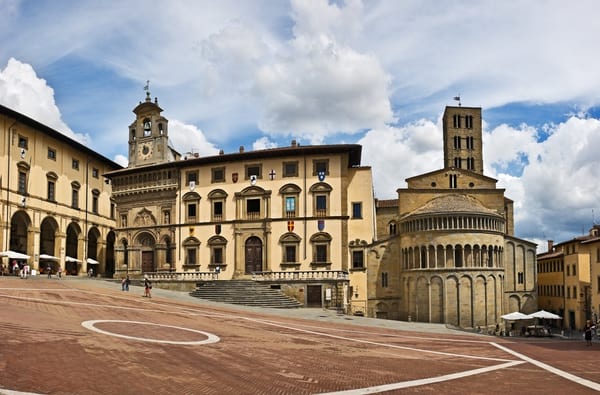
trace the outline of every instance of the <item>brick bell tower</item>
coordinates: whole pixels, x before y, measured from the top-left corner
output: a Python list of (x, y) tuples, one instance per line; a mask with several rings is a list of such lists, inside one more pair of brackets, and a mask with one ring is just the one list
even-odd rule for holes
[(483, 175), (482, 129), (482, 125), (481, 108), (471, 107), (461, 107), (459, 103), (459, 107), (446, 107), (443, 116), (444, 164), (444, 168), (458, 168), (472, 171)]

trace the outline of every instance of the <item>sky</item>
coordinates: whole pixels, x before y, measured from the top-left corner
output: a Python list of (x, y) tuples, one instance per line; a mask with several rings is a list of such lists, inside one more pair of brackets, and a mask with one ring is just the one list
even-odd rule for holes
[(538, 252), (546, 251), (549, 238), (556, 243), (586, 234), (600, 216), (600, 106), (600, 2), (593, 0), (484, 0), (480, 1), (392, 0), (222, 0), (216, 1), (0, 0), (0, 103), (53, 128), (126, 167), (128, 127), (135, 119), (132, 110), (145, 96), (146, 83), (169, 120), (169, 136), (176, 151), (211, 155), (224, 152), (288, 146), (294, 138), (302, 145), (356, 143), (363, 145), (362, 165), (372, 167), (376, 199), (396, 199), (398, 188), (406, 188), (406, 178), (443, 168), (441, 116), (445, 107), (459, 104), (453, 98), (460, 95), (462, 106), (482, 108), (484, 127), (484, 175), (497, 179), (497, 184), (515, 204), (515, 236), (538, 243)]

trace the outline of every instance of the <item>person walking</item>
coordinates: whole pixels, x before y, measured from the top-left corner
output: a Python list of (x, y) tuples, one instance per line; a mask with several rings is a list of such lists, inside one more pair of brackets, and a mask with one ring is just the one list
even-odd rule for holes
[(130, 278), (128, 274), (125, 279), (125, 291), (129, 291), (130, 282)]
[(592, 324), (590, 320), (588, 320), (584, 329), (584, 337), (586, 341), (586, 346), (592, 346), (592, 335), (594, 329), (595, 331), (595, 326)]
[(47, 278), (50, 279), (52, 275), (52, 269), (49, 263), (46, 267), (47, 274)]
[(144, 280), (144, 297), (148, 297), (151, 298), (151, 294), (152, 284), (148, 277), (145, 277)]

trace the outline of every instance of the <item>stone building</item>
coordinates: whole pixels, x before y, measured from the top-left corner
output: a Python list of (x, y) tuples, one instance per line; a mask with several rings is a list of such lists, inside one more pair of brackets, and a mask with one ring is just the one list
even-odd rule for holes
[[(501, 322), (500, 316), (511, 311), (533, 312), (537, 308), (536, 265), (536, 244), (514, 237), (513, 202), (504, 196), (504, 190), (496, 187), (497, 180), (483, 175), (481, 108), (446, 107), (443, 117), (444, 165), (442, 169), (406, 179), (407, 187), (398, 189), (398, 200), (377, 202), (377, 223), (386, 230), (378, 230), (378, 241), (372, 244), (368, 260), (370, 292), (367, 311), (370, 316), (414, 321), (451, 324), (462, 327), (488, 327)], [(390, 207), (395, 205), (395, 213), (391, 214)]]
[(129, 127), (129, 167), (104, 174), (112, 184), (113, 198), (117, 206), (117, 219), (115, 251), (118, 276), (148, 274), (158, 279), (194, 282), (214, 278), (218, 267), (220, 280), (250, 279), (266, 281), (290, 294), (308, 306), (334, 306), (355, 311), (365, 310), (367, 296), (366, 259), (367, 246), (374, 240), (375, 224), (371, 169), (361, 165), (361, 145), (342, 145), (302, 146), (292, 141), (292, 146), (247, 152), (241, 146), (238, 152), (209, 156), (189, 155), (183, 157), (168, 145), (168, 120), (162, 116), (157, 100), (152, 101), (149, 94), (134, 110), (135, 120)]
[[(33, 270), (44, 272), (49, 265), (55, 273), (60, 268), (70, 275), (82, 274), (92, 269), (94, 273), (111, 276), (114, 271), (113, 247), (115, 238), (113, 230), (115, 206), (111, 199), (111, 185), (104, 180), (102, 174), (119, 169), (119, 165), (97, 153), (80, 143), (22, 114), (0, 105), (0, 128), (2, 135), (0, 142), (0, 221), (1, 225), (0, 242), (2, 251), (14, 251), (28, 256), (27, 262)], [(2, 261), (6, 268), (8, 264), (6, 256)]]
[(588, 320), (598, 321), (600, 310), (600, 225), (594, 225), (586, 235), (575, 237), (569, 240), (555, 244), (553, 241), (548, 241), (548, 251), (537, 255), (539, 307), (564, 317), (561, 323), (556, 323), (567, 329), (582, 330)]

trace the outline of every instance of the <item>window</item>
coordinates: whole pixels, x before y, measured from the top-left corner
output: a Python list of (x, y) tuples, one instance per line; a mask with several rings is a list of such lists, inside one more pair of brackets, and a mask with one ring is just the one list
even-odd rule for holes
[(565, 275), (570, 276), (570, 267), (568, 264), (566, 268), (567, 270), (567, 274)]
[(518, 272), (518, 284), (523, 284), (524, 282), (524, 273), (522, 272)]
[(56, 160), (56, 150), (51, 148), (48, 148), (48, 152), (47, 155), (48, 159), (55, 160)]
[(395, 235), (397, 232), (397, 226), (396, 222), (390, 222), (388, 226), (389, 234), (390, 235)]
[(92, 177), (95, 178), (99, 178), (99, 170), (96, 168), (92, 168)]
[(331, 237), (328, 233), (321, 232), (312, 236), (310, 240), (313, 247), (313, 258), (312, 265), (330, 265), (329, 256), (329, 248), (331, 241)]
[(247, 199), (246, 202), (246, 219), (256, 219), (260, 218), (260, 199)]
[(301, 238), (293, 232), (288, 232), (281, 237), (279, 241), (282, 247), (282, 265), (290, 267), (292, 265), (297, 266), (301, 265), (298, 259), (299, 244), (300, 246)]
[(326, 216), (327, 214), (327, 196), (325, 195), (318, 195), (315, 197), (316, 201), (316, 215), (319, 216)]
[(294, 196), (286, 196), (285, 199), (285, 213), (288, 218), (297, 216), (296, 215), (296, 197)]
[(252, 175), (256, 177), (256, 179), (261, 179), (262, 177), (262, 166), (259, 164), (252, 164), (250, 165), (246, 165), (245, 168), (245, 179), (247, 180), (251, 179)]
[(122, 227), (127, 227), (127, 215), (123, 214), (120, 217), (121, 228)]
[(211, 168), (211, 181), (212, 183), (223, 182), (225, 181), (225, 167), (219, 167), (215, 168)]
[(467, 159), (467, 169), (472, 170), (476, 169), (475, 168), (474, 163), (474, 158), (470, 157), (468, 158)]
[(222, 221), (223, 219), (223, 202), (221, 201), (214, 201), (213, 204), (213, 211), (212, 216), (213, 216), (212, 220), (215, 221)]
[(151, 120), (147, 118), (145, 119), (144, 119), (143, 123), (144, 137), (147, 137), (151, 135)]
[(466, 138), (467, 148), (471, 150), (474, 149), (474, 138), (471, 136), (470, 136)]
[(18, 140), (18, 146), (19, 148), (28, 149), (28, 138), (21, 135), (19, 135)]
[(96, 214), (98, 214), (99, 206), (99, 199), (100, 191), (96, 189), (95, 189), (93, 190), (92, 191), (92, 212)]
[(186, 251), (186, 265), (197, 265), (197, 249), (195, 248), (187, 248)]
[(313, 161), (313, 175), (315, 176), (319, 176), (319, 174), (328, 175), (329, 175), (329, 170), (328, 166), (329, 162), (327, 159), (319, 159)]
[(52, 180), (48, 180), (47, 191), (47, 198), (48, 200), (53, 202), (56, 200), (55, 197), (55, 182)]
[(461, 137), (459, 136), (454, 136), (453, 139), (454, 145), (454, 149), (460, 149), (461, 147)]
[(186, 223), (193, 223), (199, 221), (198, 214), (198, 209), (200, 200), (200, 196), (194, 192), (189, 192), (184, 195), (182, 199), (186, 206), (186, 220), (185, 218)]
[(196, 221), (197, 213), (197, 205), (194, 203), (188, 203), (187, 206), (187, 222), (194, 222)]
[(200, 245), (200, 241), (194, 237), (189, 237), (182, 243), (185, 253), (184, 262), (184, 266), (196, 266), (196, 270), (199, 265), (198, 257), (198, 253)]
[(353, 203), (352, 204), (352, 217), (356, 219), (362, 219), (362, 203), (360, 202), (355, 202)]
[(454, 189), (458, 188), (457, 187), (457, 175), (453, 174), (452, 173), (449, 177), (449, 188)]
[(194, 185), (196, 185), (198, 181), (198, 172), (196, 171), (192, 171), (190, 172), (186, 172), (186, 185), (190, 185), (190, 183), (194, 183)]
[(115, 210), (116, 206), (114, 202), (113, 204), (111, 201), (110, 206), (110, 217), (111, 219), (115, 219)]
[(163, 224), (169, 224), (171, 223), (170, 218), (170, 210), (163, 210)]
[(457, 114), (456, 114), (454, 115), (453, 116), (453, 124), (454, 128), (461, 128), (461, 116)]
[(465, 116), (465, 127), (468, 129), (472, 129), (473, 127), (473, 116), (469, 115)]
[(284, 162), (283, 165), (283, 177), (297, 177), (298, 175), (298, 162)]
[(75, 159), (72, 159), (72, 169), (77, 170), (79, 170), (79, 160)]
[(353, 250), (352, 253), (352, 268), (355, 269), (363, 269), (364, 267), (364, 254), (362, 250)]
[(27, 194), (27, 173), (23, 171), (19, 171), (18, 176), (18, 193), (21, 194)]
[(454, 160), (454, 167), (457, 168), (461, 168), (462, 161), (460, 157), (455, 157)]
[(79, 207), (79, 190), (77, 189), (72, 189), (72, 200), (71, 204), (72, 208), (78, 209)]
[(600, 293), (600, 276), (598, 276), (597, 279), (597, 293)]
[(596, 262), (600, 262), (600, 248), (597, 248), (596, 253)]
[(572, 269), (573, 275), (574, 276), (578, 275), (577, 274), (576, 264), (573, 265), (573, 271)]
[(381, 287), (385, 288), (388, 287), (388, 273), (386, 272), (382, 272), (381, 275)]
[(212, 236), (207, 242), (210, 249), (210, 265), (221, 266), (226, 265), (225, 258), (225, 252), (226, 248), (227, 240), (221, 236)]

